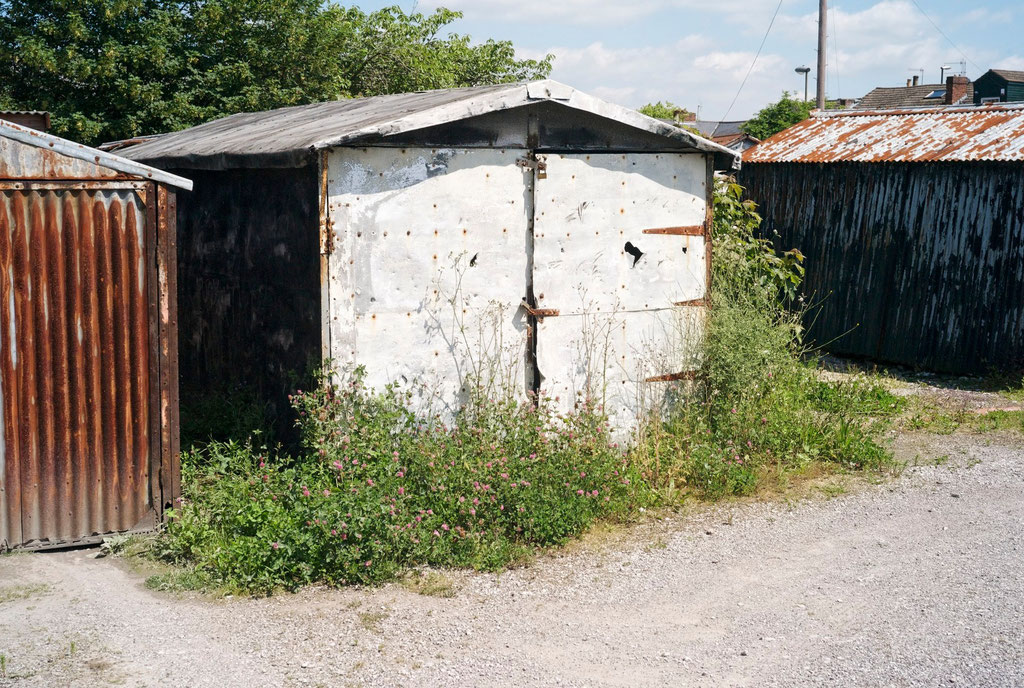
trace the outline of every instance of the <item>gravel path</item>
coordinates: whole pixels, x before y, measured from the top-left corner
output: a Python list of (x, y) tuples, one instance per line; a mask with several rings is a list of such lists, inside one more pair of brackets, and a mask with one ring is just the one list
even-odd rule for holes
[(312, 590), (260, 600), (179, 598), (151, 592), (118, 559), (89, 559), (90, 550), (0, 557), (0, 649), (7, 678), (0, 685), (73, 686), (440, 686), (444, 685), (607, 686), (941, 686), (1024, 686), (1024, 448), (1016, 435), (905, 436), (898, 445), (904, 457), (950, 457), (947, 462), (910, 468), (896, 481), (875, 486), (851, 482), (845, 494), (834, 488), (795, 502), (734, 504), (652, 522), (606, 540), (577, 546), (502, 575), (450, 573), (458, 591), (454, 598), (427, 597), (395, 585), (373, 590)]

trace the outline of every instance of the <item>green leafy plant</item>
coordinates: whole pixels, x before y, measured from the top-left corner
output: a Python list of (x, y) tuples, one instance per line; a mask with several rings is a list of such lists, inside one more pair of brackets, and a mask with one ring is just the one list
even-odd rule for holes
[(887, 465), (891, 454), (875, 441), (874, 418), (897, 414), (904, 403), (880, 385), (864, 379), (830, 383), (819, 376), (813, 355), (802, 345), (801, 307), (797, 293), (803, 274), (803, 255), (794, 249), (778, 255), (769, 241), (757, 235), (760, 222), (755, 205), (742, 199), (742, 188), (732, 180), (721, 180), (716, 187), (712, 300), (701, 348), (701, 363), (692, 387), (680, 390), (678, 402), (645, 424), (631, 453), (631, 462), (652, 487), (670, 501), (688, 494), (710, 499), (752, 493), (769, 478), (780, 478), (818, 464), (846, 469), (880, 468)]
[(303, 438), (303, 450), (296, 456), (273, 455), (248, 443), (214, 442), (183, 456), (183, 484), (188, 486), (159, 550), (164, 559), (194, 567), (216, 583), (258, 593), (319, 581), (332, 584), (377, 582), (390, 579), (401, 571), (421, 564), (495, 569), (522, 559), (536, 547), (560, 543), (584, 530), (597, 519), (623, 513), (645, 493), (620, 450), (609, 440), (605, 419), (591, 407), (560, 417), (546, 403), (476, 397), (450, 426), (408, 411), (408, 394), (395, 387), (378, 394), (364, 388), (358, 375), (338, 383), (325, 373), (316, 389), (297, 392), (293, 398)]
[(749, 120), (741, 126), (742, 131), (761, 140), (764, 140), (808, 118), (815, 105), (813, 101), (798, 100), (789, 91), (784, 91), (779, 100), (764, 107)]

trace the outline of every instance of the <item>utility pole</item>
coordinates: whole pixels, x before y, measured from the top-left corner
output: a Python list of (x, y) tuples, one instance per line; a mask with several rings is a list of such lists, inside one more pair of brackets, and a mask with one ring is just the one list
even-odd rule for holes
[(816, 108), (822, 111), (825, 107), (826, 65), (827, 19), (827, 0), (819, 0), (819, 21), (818, 34), (817, 65), (817, 85)]

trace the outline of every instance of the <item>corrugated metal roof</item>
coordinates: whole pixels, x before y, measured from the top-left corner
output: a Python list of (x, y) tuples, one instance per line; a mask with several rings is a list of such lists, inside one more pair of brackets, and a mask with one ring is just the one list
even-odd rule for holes
[(146, 180), (152, 180), (188, 190), (193, 189), (191, 181), (144, 164), (73, 142), (50, 134), (2, 120), (0, 120), (0, 136), (32, 146), (52, 151), (76, 159), (86, 161)]
[(735, 153), (682, 129), (624, 107), (608, 103), (551, 80), (530, 83), (506, 84), (339, 100), (254, 113), (240, 113), (182, 131), (168, 134), (125, 150), (123, 155), (136, 160), (149, 160), (167, 166), (184, 163), (191, 166), (202, 160), (202, 168), (244, 167), (246, 160), (273, 158), (279, 167), (305, 164), (311, 151), (356, 142), (368, 138), (393, 135), (544, 101), (548, 101), (603, 117), (679, 142), (695, 150), (714, 153), (720, 162), (731, 164), (739, 161)]
[(848, 111), (840, 113), (815, 113), (808, 119), (773, 136), (744, 154), (744, 162), (757, 163), (790, 162), (914, 162), (937, 161), (1024, 161), (1024, 106), (954, 107), (876, 112), (866, 111)]

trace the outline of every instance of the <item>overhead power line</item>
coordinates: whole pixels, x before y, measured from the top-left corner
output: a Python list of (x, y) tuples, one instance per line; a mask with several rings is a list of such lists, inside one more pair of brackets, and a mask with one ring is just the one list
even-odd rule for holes
[(977, 64), (973, 62), (959, 46), (954, 42), (924, 10), (920, 5), (917, 0), (911, 0), (915, 6), (943, 38), (963, 56), (966, 61), (976, 68), (979, 72), (983, 71)]
[(783, 0), (779, 0), (778, 4), (754, 58), (731, 103), (721, 121), (727, 121), (729, 115), (745, 85), (759, 57), (774, 23), (781, 8)]

